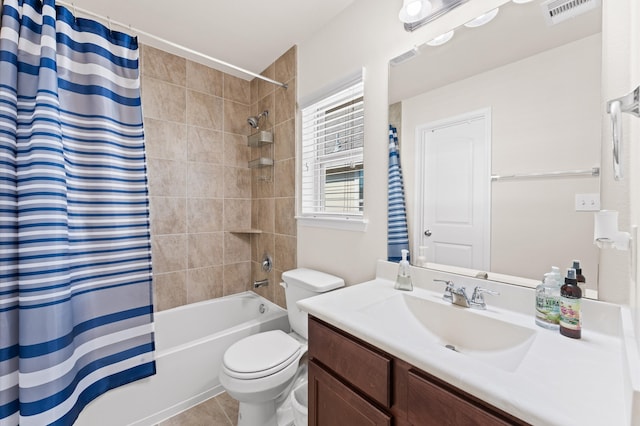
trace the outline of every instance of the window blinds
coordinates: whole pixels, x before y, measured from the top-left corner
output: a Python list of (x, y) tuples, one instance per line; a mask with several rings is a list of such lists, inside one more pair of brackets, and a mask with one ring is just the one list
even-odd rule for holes
[(361, 75), (347, 86), (330, 93), (302, 109), (302, 178), (301, 211), (303, 217), (327, 217), (362, 216), (364, 176), (363, 168), (364, 116), (363, 80)]

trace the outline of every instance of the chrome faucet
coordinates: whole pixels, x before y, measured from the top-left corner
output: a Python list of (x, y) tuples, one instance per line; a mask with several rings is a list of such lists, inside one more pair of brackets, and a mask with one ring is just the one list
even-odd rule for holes
[(475, 287), (471, 298), (467, 297), (466, 288), (463, 286), (456, 287), (452, 281), (446, 280), (434, 279), (435, 282), (442, 282), (446, 285), (443, 296), (443, 300), (447, 301), (453, 304), (467, 308), (486, 309), (486, 305), (483, 294), (499, 295), (499, 292), (491, 290), (485, 289), (479, 286)]

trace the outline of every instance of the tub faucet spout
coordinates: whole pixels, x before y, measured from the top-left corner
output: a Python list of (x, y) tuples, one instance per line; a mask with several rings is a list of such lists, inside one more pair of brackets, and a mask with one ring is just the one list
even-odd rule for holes
[(253, 286), (254, 288), (258, 288), (269, 285), (269, 279), (265, 279), (261, 280), (257, 280), (253, 282)]

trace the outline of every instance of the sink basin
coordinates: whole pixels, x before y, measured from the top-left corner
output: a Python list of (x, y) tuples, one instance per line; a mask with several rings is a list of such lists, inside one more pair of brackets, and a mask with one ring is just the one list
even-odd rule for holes
[(536, 334), (534, 329), (520, 326), (506, 321), (487, 316), (473, 309), (460, 307), (437, 299), (432, 300), (403, 293), (365, 307), (360, 310), (370, 321), (390, 332), (394, 330), (418, 342), (425, 342), (444, 347), (493, 365), (508, 371), (515, 371), (531, 346)]

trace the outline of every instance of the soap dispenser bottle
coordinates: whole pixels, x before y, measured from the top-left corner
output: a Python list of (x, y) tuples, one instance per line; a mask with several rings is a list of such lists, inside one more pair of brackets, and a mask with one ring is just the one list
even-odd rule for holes
[(409, 251), (405, 249), (401, 250), (402, 255), (402, 259), (399, 263), (398, 272), (394, 288), (400, 290), (409, 291), (413, 290), (412, 282), (410, 274), (410, 265), (407, 258)]
[(561, 288), (560, 307), (560, 333), (565, 336), (577, 339), (581, 339), (581, 301), (582, 293), (577, 281), (575, 268), (568, 268), (565, 283)]

